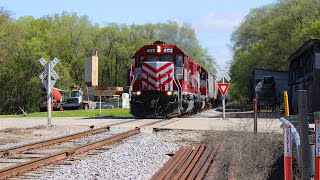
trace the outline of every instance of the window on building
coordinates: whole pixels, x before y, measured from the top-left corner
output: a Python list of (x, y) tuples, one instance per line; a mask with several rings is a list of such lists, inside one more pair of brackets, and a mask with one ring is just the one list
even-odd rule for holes
[(320, 69), (320, 53), (316, 53), (315, 56), (315, 66), (314, 64), (315, 69)]

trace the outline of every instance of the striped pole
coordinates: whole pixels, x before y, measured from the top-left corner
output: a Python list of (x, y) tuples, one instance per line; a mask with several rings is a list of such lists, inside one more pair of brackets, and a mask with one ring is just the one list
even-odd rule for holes
[(315, 167), (314, 176), (314, 180), (320, 180), (320, 166), (319, 168), (320, 160), (320, 112), (314, 112), (315, 126), (315, 157)]
[(284, 179), (287, 180), (291, 180), (293, 179), (292, 170), (292, 137), (291, 126), (286, 124), (284, 126)]

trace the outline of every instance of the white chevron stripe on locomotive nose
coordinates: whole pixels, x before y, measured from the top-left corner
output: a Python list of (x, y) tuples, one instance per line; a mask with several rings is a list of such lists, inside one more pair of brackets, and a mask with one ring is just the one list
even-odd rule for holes
[(149, 77), (145, 74), (142, 75), (142, 77), (143, 77), (153, 84), (153, 85), (157, 86), (163, 83), (171, 77), (172, 77), (171, 73), (167, 75), (159, 80), (160, 81), (155, 81), (154, 79), (150, 78), (150, 75)]
[[(142, 66), (142, 70), (146, 71), (148, 74), (156, 78), (160, 75), (167, 72), (171, 69), (173, 69), (173, 64), (171, 67), (171, 65), (169, 66), (157, 73), (145, 66)], [(156, 70), (157, 70), (164, 66), (168, 64), (169, 63), (165, 63), (160, 66), (159, 65), (158, 63), (162, 63), (160, 62), (151, 62), (153, 63), (148, 63), (148, 65), (149, 65)]]
[(142, 86), (145, 87), (150, 90), (153, 89), (163, 89), (164, 86), (164, 90), (173, 90), (173, 82), (174, 66), (172, 62), (144, 62), (142, 66), (142, 78), (143, 76)]

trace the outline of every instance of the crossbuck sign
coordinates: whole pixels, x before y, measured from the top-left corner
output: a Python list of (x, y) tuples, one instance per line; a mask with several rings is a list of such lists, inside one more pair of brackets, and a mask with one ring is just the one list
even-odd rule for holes
[[(48, 64), (44, 58), (42, 58), (38, 61), (45, 67), (45, 69), (41, 74), (39, 77), (40, 79), (44, 80), (44, 79), (48, 74), (48, 68), (49, 68)], [(50, 62), (50, 74), (56, 81), (59, 77), (55, 71), (54, 72), (53, 67), (60, 61), (56, 58), (54, 58), (54, 60)]]

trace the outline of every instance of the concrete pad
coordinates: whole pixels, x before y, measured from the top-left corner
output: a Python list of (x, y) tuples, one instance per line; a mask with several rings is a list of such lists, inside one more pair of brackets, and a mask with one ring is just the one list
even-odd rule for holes
[[(248, 119), (232, 118), (223, 120), (222, 118), (185, 118), (178, 121), (169, 124), (164, 126), (155, 127), (155, 128), (160, 129), (173, 129), (196, 130), (205, 130), (226, 131), (253, 131), (253, 117), (252, 119), (246, 118)], [(282, 133), (283, 131), (281, 127), (280, 129), (281, 122), (279, 119), (258, 119), (258, 132), (277, 132)]]

